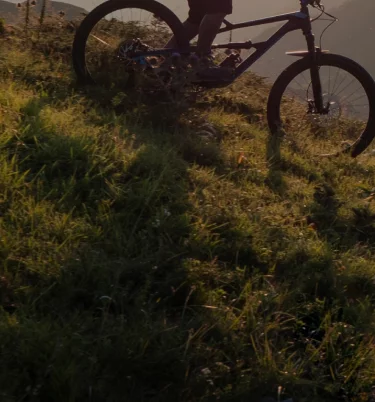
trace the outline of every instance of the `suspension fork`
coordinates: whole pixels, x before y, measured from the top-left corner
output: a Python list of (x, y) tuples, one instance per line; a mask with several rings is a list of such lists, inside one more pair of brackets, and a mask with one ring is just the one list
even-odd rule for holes
[(323, 99), (322, 88), (319, 69), (318, 60), (320, 49), (315, 48), (315, 38), (312, 32), (311, 24), (310, 19), (304, 30), (304, 33), (307, 43), (311, 65), (310, 72), (313, 91), (315, 108), (315, 111), (320, 114), (324, 113), (324, 108)]

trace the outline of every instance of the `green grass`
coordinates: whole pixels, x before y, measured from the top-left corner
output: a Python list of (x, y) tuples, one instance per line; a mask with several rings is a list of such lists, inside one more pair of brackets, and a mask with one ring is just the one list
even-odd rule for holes
[[(303, 149), (296, 153), (282, 143), (281, 159), (267, 159), (275, 146), (269, 139), (264, 114), (268, 88), (259, 78), (250, 74), (229, 89), (208, 92), (195, 103), (144, 105), (131, 98), (94, 89), (85, 92), (75, 87), (65, 48), (44, 54), (45, 46), (31, 51), (22, 49), (15, 38), (1, 42), (0, 67), (0, 169), (0, 401), (34, 401), (255, 401), (263, 395), (275, 397), (282, 386), (281, 400), (290, 397), (297, 401), (367, 401), (374, 383), (375, 362), (374, 329), (375, 252), (374, 163), (371, 157), (320, 159)], [(216, 129), (216, 138), (201, 135), (202, 126), (208, 122)]]

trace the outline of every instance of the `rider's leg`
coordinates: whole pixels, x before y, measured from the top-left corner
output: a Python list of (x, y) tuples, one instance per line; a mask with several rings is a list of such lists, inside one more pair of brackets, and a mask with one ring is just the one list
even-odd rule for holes
[[(198, 35), (199, 29), (199, 25), (195, 23), (191, 22), (188, 18), (183, 24), (185, 29), (186, 35), (189, 41)], [(169, 42), (164, 46), (167, 48), (175, 48), (178, 46), (174, 37), (172, 37)]]
[(206, 67), (198, 72), (198, 78), (204, 81), (232, 81), (233, 77), (233, 69), (224, 67), (217, 66), (211, 56), (211, 48), (214, 41), (227, 14), (228, 13), (216, 13), (214, 14), (206, 14), (203, 19), (200, 25), (197, 52)]
[[(213, 14), (208, 14), (204, 16), (190, 16), (189, 19), (184, 22), (184, 26), (186, 35), (189, 41), (195, 37), (199, 34), (199, 37), (197, 47), (197, 53), (201, 55), (206, 55), (210, 54), (211, 50), (211, 46), (225, 18), (226, 14), (222, 13), (217, 13)], [(167, 48), (174, 48), (178, 46), (174, 37), (173, 36), (165, 46)]]
[(232, 0), (188, 0), (191, 10), (190, 15), (194, 16), (194, 14), (201, 15), (198, 44), (198, 53), (204, 55), (210, 54), (211, 50), (211, 46), (226, 16), (227, 15), (232, 13)]
[[(226, 79), (230, 80), (232, 76), (232, 69), (217, 68), (210, 57), (212, 44), (224, 20), (226, 15), (231, 14), (232, 10), (232, 0), (188, 0), (190, 10), (188, 19), (184, 24), (188, 39), (191, 40), (199, 33), (197, 48), (198, 55), (202, 57), (205, 68), (198, 73), (205, 79)], [(173, 37), (165, 47), (176, 47), (176, 42)]]
[(211, 52), (211, 46), (225, 18), (226, 14), (222, 13), (217, 13), (215, 14), (207, 14), (203, 19), (200, 25), (199, 30), (199, 37), (197, 47), (197, 53), (201, 55), (209, 55)]

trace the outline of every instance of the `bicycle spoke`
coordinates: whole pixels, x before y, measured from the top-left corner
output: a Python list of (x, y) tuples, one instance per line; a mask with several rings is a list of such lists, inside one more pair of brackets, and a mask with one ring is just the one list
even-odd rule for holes
[(337, 92), (341, 86), (345, 81), (346, 80), (346, 76), (345, 75), (344, 79), (339, 82), (338, 86), (337, 86), (335, 91), (333, 90), (332, 92), (332, 96), (336, 96), (334, 95), (338, 96), (338, 94), (336, 94), (336, 90)]
[[(364, 95), (359, 96), (361, 97), (355, 98), (353, 102), (354, 102), (367, 96), (366, 94), (362, 94)], [(356, 91), (354, 92), (349, 96), (348, 97), (343, 99), (343, 101), (349, 100), (347, 99), (349, 98), (356, 92), (358, 91)]]
[(300, 87), (302, 91), (305, 91), (305, 86), (304, 88), (303, 83), (302, 85), (299, 81), (295, 80), (295, 81), (299, 87)]
[(354, 77), (351, 82), (339, 92), (335, 95), (338, 96), (346, 90), (352, 83), (356, 81), (356, 80)]
[(304, 72), (302, 75), (301, 73), (301, 75), (306, 83), (306, 84), (310, 85), (311, 81), (311, 79), (308, 80), (305, 76)]
[(330, 90), (331, 86), (331, 66), (329, 66), (329, 71), (328, 86), (328, 92), (329, 96), (331, 94)]
[(336, 84), (339, 72), (339, 70), (337, 70), (334, 83), (333, 86), (332, 92), (330, 92), (330, 96), (331, 94), (332, 96), (335, 89)]

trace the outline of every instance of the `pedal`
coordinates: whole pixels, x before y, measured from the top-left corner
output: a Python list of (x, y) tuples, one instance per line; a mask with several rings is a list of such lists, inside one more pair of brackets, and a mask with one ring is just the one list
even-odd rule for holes
[(220, 65), (220, 67), (225, 67), (236, 68), (236, 66), (242, 62), (242, 58), (241, 58), (240, 54), (236, 53), (231, 53)]

